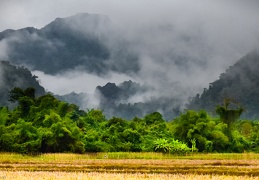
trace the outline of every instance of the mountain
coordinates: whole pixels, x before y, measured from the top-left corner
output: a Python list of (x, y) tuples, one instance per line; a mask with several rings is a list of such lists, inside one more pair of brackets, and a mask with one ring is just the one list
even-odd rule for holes
[(35, 88), (35, 95), (38, 96), (44, 95), (46, 93), (44, 88), (40, 85), (37, 79), (37, 76), (32, 75), (32, 74), (27, 68), (23, 67), (15, 66), (6, 61), (1, 61), (0, 64), (0, 92), (0, 106), (6, 106), (13, 107), (13, 104), (8, 101), (9, 97), (8, 95), (9, 91), (16, 87), (21, 87), (19, 88), (25, 89), (29, 87), (31, 87)]
[(103, 86), (97, 86), (94, 94), (82, 93), (77, 93), (73, 92), (65, 95), (56, 95), (54, 96), (60, 100), (65, 101), (78, 105), (82, 109), (97, 108), (102, 110), (106, 117), (106, 118), (119, 117), (130, 120), (137, 117), (141, 118), (150, 113), (156, 112), (160, 112), (166, 120), (171, 120), (175, 117), (179, 115), (182, 107), (182, 101), (180, 98), (174, 97), (169, 98), (165, 96), (166, 97), (159, 97), (153, 96), (149, 97), (149, 95), (145, 96), (145, 93), (150, 93), (150, 87), (134, 82), (130, 80), (129, 81), (125, 81), (117, 85), (114, 83), (109, 82)]
[(108, 105), (113, 105), (117, 104), (121, 102), (128, 102), (129, 98), (137, 94), (141, 94), (145, 92), (147, 90), (144, 86), (143, 88), (139, 83), (132, 82), (130, 79), (129, 81), (125, 81), (117, 86), (115, 83), (108, 83), (104, 86), (97, 86), (96, 89), (95, 94), (97, 94), (100, 96), (101, 102), (99, 103), (103, 104)]
[[(76, 69), (84, 70), (91, 73), (100, 74), (104, 74), (110, 70), (121, 72), (127, 72), (138, 71), (138, 58), (136, 53), (128, 50), (128, 43), (116, 34), (116, 39), (112, 24), (107, 16), (101, 15), (91, 15), (86, 13), (82, 13), (66, 18), (57, 18), (52, 22), (41, 29), (37, 29), (30, 27), (18, 30), (7, 30), (0, 33), (0, 41), (6, 43), (5, 47), (7, 47), (5, 58), (16, 65), (23, 65), (30, 68), (30, 70), (37, 70), (42, 71), (48, 74), (55, 74), (69, 70)], [(127, 66), (123, 66), (126, 62), (130, 62)], [(114, 44), (118, 44), (116, 48), (114, 48)], [(109, 45), (113, 43), (113, 47)]]
[[(57, 18), (44, 27), (40, 29), (29, 27), (17, 30), (6, 30), (0, 33), (0, 42), (5, 46), (5, 59), (16, 65), (28, 67), (32, 71), (36, 70), (41, 71), (47, 74), (55, 75), (78, 70), (81, 72), (95, 75), (99, 77), (104, 77), (111, 72), (119, 74), (125, 74), (131, 77), (137, 76), (143, 62), (140, 61), (140, 52), (144, 45), (142, 44), (136, 46), (137, 42), (128, 41), (124, 33), (121, 33), (107, 16), (94, 14), (81, 13), (76, 15), (65, 18)], [(139, 84), (131, 81), (126, 81), (118, 85), (110, 83), (102, 87), (97, 86), (95, 94), (88, 94), (88, 92), (77, 93), (72, 92), (63, 96), (56, 95), (60, 100), (64, 100), (79, 105), (82, 109), (95, 107), (103, 109), (107, 116), (118, 116), (129, 119), (137, 116), (141, 116), (155, 111), (166, 112), (165, 114), (172, 114), (173, 108), (177, 108), (180, 103), (178, 98), (168, 98), (169, 92), (162, 92), (159, 96), (151, 94), (147, 95), (148, 91), (152, 91), (152, 87), (143, 87)], [(156, 76), (165, 76), (164, 72)], [(159, 87), (163, 87), (164, 83), (167, 85), (166, 80)], [(149, 96), (146, 99), (142, 96)], [(163, 58), (155, 57), (159, 60)], [(163, 103), (168, 103), (168, 106)]]
[[(85, 73), (109, 82), (103, 86), (97, 86), (94, 95), (87, 92), (78, 93), (72, 92), (63, 96), (57, 96), (61, 99), (78, 105), (82, 108), (101, 108), (108, 117), (117, 116), (130, 119), (136, 116), (140, 117), (148, 113), (158, 111), (162, 113), (165, 119), (170, 120), (179, 114), (185, 107), (186, 99), (196, 93), (204, 83), (196, 82), (197, 79), (207, 81), (207, 79), (200, 76), (200, 74), (206, 75), (211, 66), (208, 60), (211, 56), (206, 53), (211, 51), (205, 44), (201, 43), (201, 53), (197, 53), (195, 50), (202, 38), (189, 36), (182, 31), (179, 35), (177, 30), (171, 26), (158, 25), (152, 28), (148, 27), (133, 32), (129, 29), (120, 31), (107, 16), (94, 14), (81, 13), (67, 18), (57, 18), (41, 29), (30, 27), (17, 30), (6, 30), (0, 33), (1, 52), (0, 56), (1, 60), (6, 60), (24, 69), (37, 70), (54, 77), (76, 72)], [(191, 109), (204, 109), (213, 112), (217, 104), (222, 103), (224, 98), (233, 98), (245, 107), (246, 111), (242, 116), (252, 118), (258, 118), (259, 114), (257, 110), (258, 92), (258, 75), (256, 71), (258, 67), (258, 51), (253, 51), (244, 57), (226, 71), (201, 94), (193, 98), (186, 108)], [(134, 79), (138, 79), (148, 85), (141, 85), (136, 82), (126, 81), (118, 85), (112, 82), (113, 75), (117, 78), (121, 75)], [(27, 80), (31, 82), (38, 82), (28, 71)], [(3, 87), (5, 93), (14, 85)], [(21, 83), (22, 88), (31, 84)], [(88, 81), (86, 84), (92, 85)], [(194, 49), (188, 47), (195, 47)]]
[(196, 109), (194, 110), (204, 109), (210, 111), (212, 114), (214, 111), (216, 106), (223, 103), (224, 98), (228, 98), (232, 99), (237, 103), (244, 107), (245, 111), (242, 116), (242, 118), (255, 119), (259, 119), (259, 110), (258, 112), (259, 104), (259, 75), (258, 71), (259, 67), (259, 50), (254, 50), (243, 57), (239, 60), (232, 66), (227, 69), (226, 72), (220, 75), (219, 79), (211, 83), (210, 84), (208, 89), (205, 88), (201, 95), (197, 94), (191, 101), (188, 105), (188, 109)]
[(63, 95), (54, 94), (55, 97), (60, 100), (63, 101), (67, 102), (71, 104), (74, 104), (80, 107), (80, 109), (84, 110), (94, 108), (98, 108), (99, 100), (95, 98), (94, 99), (94, 95), (82, 92), (80, 93), (73, 92)]
[(130, 80), (117, 85), (114, 83), (108, 83), (104, 86), (97, 86), (95, 93), (95, 95), (99, 97), (100, 101), (99, 107), (103, 110), (105, 115), (110, 118), (113, 116), (120, 117), (127, 119), (132, 119), (135, 117), (143, 117), (147, 114), (158, 111), (161, 113), (166, 120), (171, 120), (180, 113), (181, 100), (176, 97), (170, 97), (172, 98), (164, 97), (157, 97), (153, 96), (145, 99), (145, 93), (149, 93), (151, 87), (144, 86)]

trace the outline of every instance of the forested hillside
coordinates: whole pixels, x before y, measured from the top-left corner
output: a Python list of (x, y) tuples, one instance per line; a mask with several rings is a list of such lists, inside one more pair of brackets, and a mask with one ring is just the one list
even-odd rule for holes
[(216, 105), (222, 103), (225, 98), (229, 98), (234, 100), (238, 104), (242, 106), (245, 110), (241, 118), (255, 119), (259, 119), (259, 113), (258, 109), (259, 105), (259, 75), (258, 71), (259, 67), (259, 51), (254, 50), (239, 60), (232, 66), (227, 69), (226, 72), (221, 74), (218, 80), (210, 83), (209, 88), (205, 88), (202, 94), (197, 94), (197, 96), (191, 100), (190, 104), (188, 105), (188, 109), (196, 109), (194, 110), (205, 109), (211, 113), (215, 113), (215, 109)]
[(10, 62), (5, 61), (1, 61), (0, 64), (0, 106), (6, 106), (13, 107), (13, 104), (8, 101), (8, 95), (9, 91), (16, 87), (24, 88), (31, 87), (35, 88), (36, 90), (36, 96), (39, 96), (45, 94), (45, 89), (40, 85), (36, 76), (32, 75), (32, 74), (28, 69), (24, 67), (14, 66), (9, 63)]

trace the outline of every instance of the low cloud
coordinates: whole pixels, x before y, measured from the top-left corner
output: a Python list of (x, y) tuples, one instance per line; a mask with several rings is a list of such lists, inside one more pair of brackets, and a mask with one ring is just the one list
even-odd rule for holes
[(34, 71), (31, 73), (39, 77), (41, 85), (47, 89), (45, 90), (52, 92), (56, 94), (62, 95), (67, 94), (73, 92), (79, 93), (83, 92), (91, 94), (95, 93), (94, 92), (96, 87), (100, 85), (103, 86), (108, 82), (121, 83), (121, 82), (129, 80), (131, 77), (128, 76), (123, 74), (113, 73), (112, 72), (108, 74), (104, 77), (101, 77), (93, 74), (89, 74), (85, 72), (72, 70), (67, 72), (56, 75), (50, 75), (40, 71)]
[(7, 56), (8, 48), (7, 41), (5, 40), (1, 40), (0, 43), (0, 59), (4, 60), (7, 59), (8, 55)]

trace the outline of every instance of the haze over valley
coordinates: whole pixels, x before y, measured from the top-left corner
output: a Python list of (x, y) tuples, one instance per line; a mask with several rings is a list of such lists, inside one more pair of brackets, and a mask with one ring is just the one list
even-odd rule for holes
[[(186, 109), (189, 102), (197, 93), (202, 94), (205, 88), (210, 88), (209, 84), (215, 81), (241, 58), (250, 53), (250, 57), (254, 57), (254, 64), (259, 61), (257, 53), (259, 43), (258, 2), (252, 0), (244, 1), (209, 1), (199, 0), (192, 2), (185, 0), (167, 0), (159, 2), (144, 0), (140, 1), (120, 2), (113, 0), (108, 2), (101, 0), (95, 3), (88, 1), (79, 0), (73, 3), (69, 0), (52, 2), (48, 0), (37, 4), (31, 0), (27, 1), (1, 1), (1, 8), (1, 20), (0, 31), (0, 60), (8, 61), (13, 65), (26, 67), (37, 77), (41, 86), (61, 99), (76, 104), (82, 109), (101, 108), (108, 117), (119, 116), (129, 119), (156, 111), (162, 113), (165, 118), (170, 120)], [(198, 108), (206, 108), (204, 105), (200, 106), (192, 104), (193, 109)], [(223, 88), (234, 87), (227, 84), (222, 83)], [(257, 90), (258, 83), (254, 83), (252, 87)], [(250, 113), (249, 117), (257, 117)], [(241, 82), (248, 82), (244, 78)], [(251, 72), (256, 74), (256, 70)], [(246, 78), (251, 76), (241, 76)]]

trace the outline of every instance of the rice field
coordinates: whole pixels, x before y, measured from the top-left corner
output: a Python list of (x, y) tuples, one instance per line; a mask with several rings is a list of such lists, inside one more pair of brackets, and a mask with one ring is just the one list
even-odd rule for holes
[(0, 180), (15, 179), (69, 179), (73, 180), (76, 179), (102, 180), (117, 179), (151, 179), (155, 180), (184, 179), (197, 179), (201, 180), (214, 179), (220, 180), (221, 179), (249, 179), (259, 179), (259, 154), (252, 153), (234, 154), (192, 154), (181, 156), (167, 155), (156, 153), (106, 153), (86, 154), (82, 155), (76, 154), (42, 154), (34, 156), (6, 153), (0, 153)]
[(0, 179), (24, 180), (40, 180), (44, 179), (47, 180), (83, 180), (135, 180), (133, 179), (140, 180), (146, 180), (150, 179), (155, 180), (207, 180), (253, 180), (258, 179), (257, 177), (241, 176), (219, 175), (207, 175), (185, 174), (157, 174), (137, 173), (133, 174), (123, 173), (120, 174), (116, 173), (99, 173), (93, 172), (89, 173), (77, 172), (41, 172), (14, 171), (2, 171), (1, 174)]

